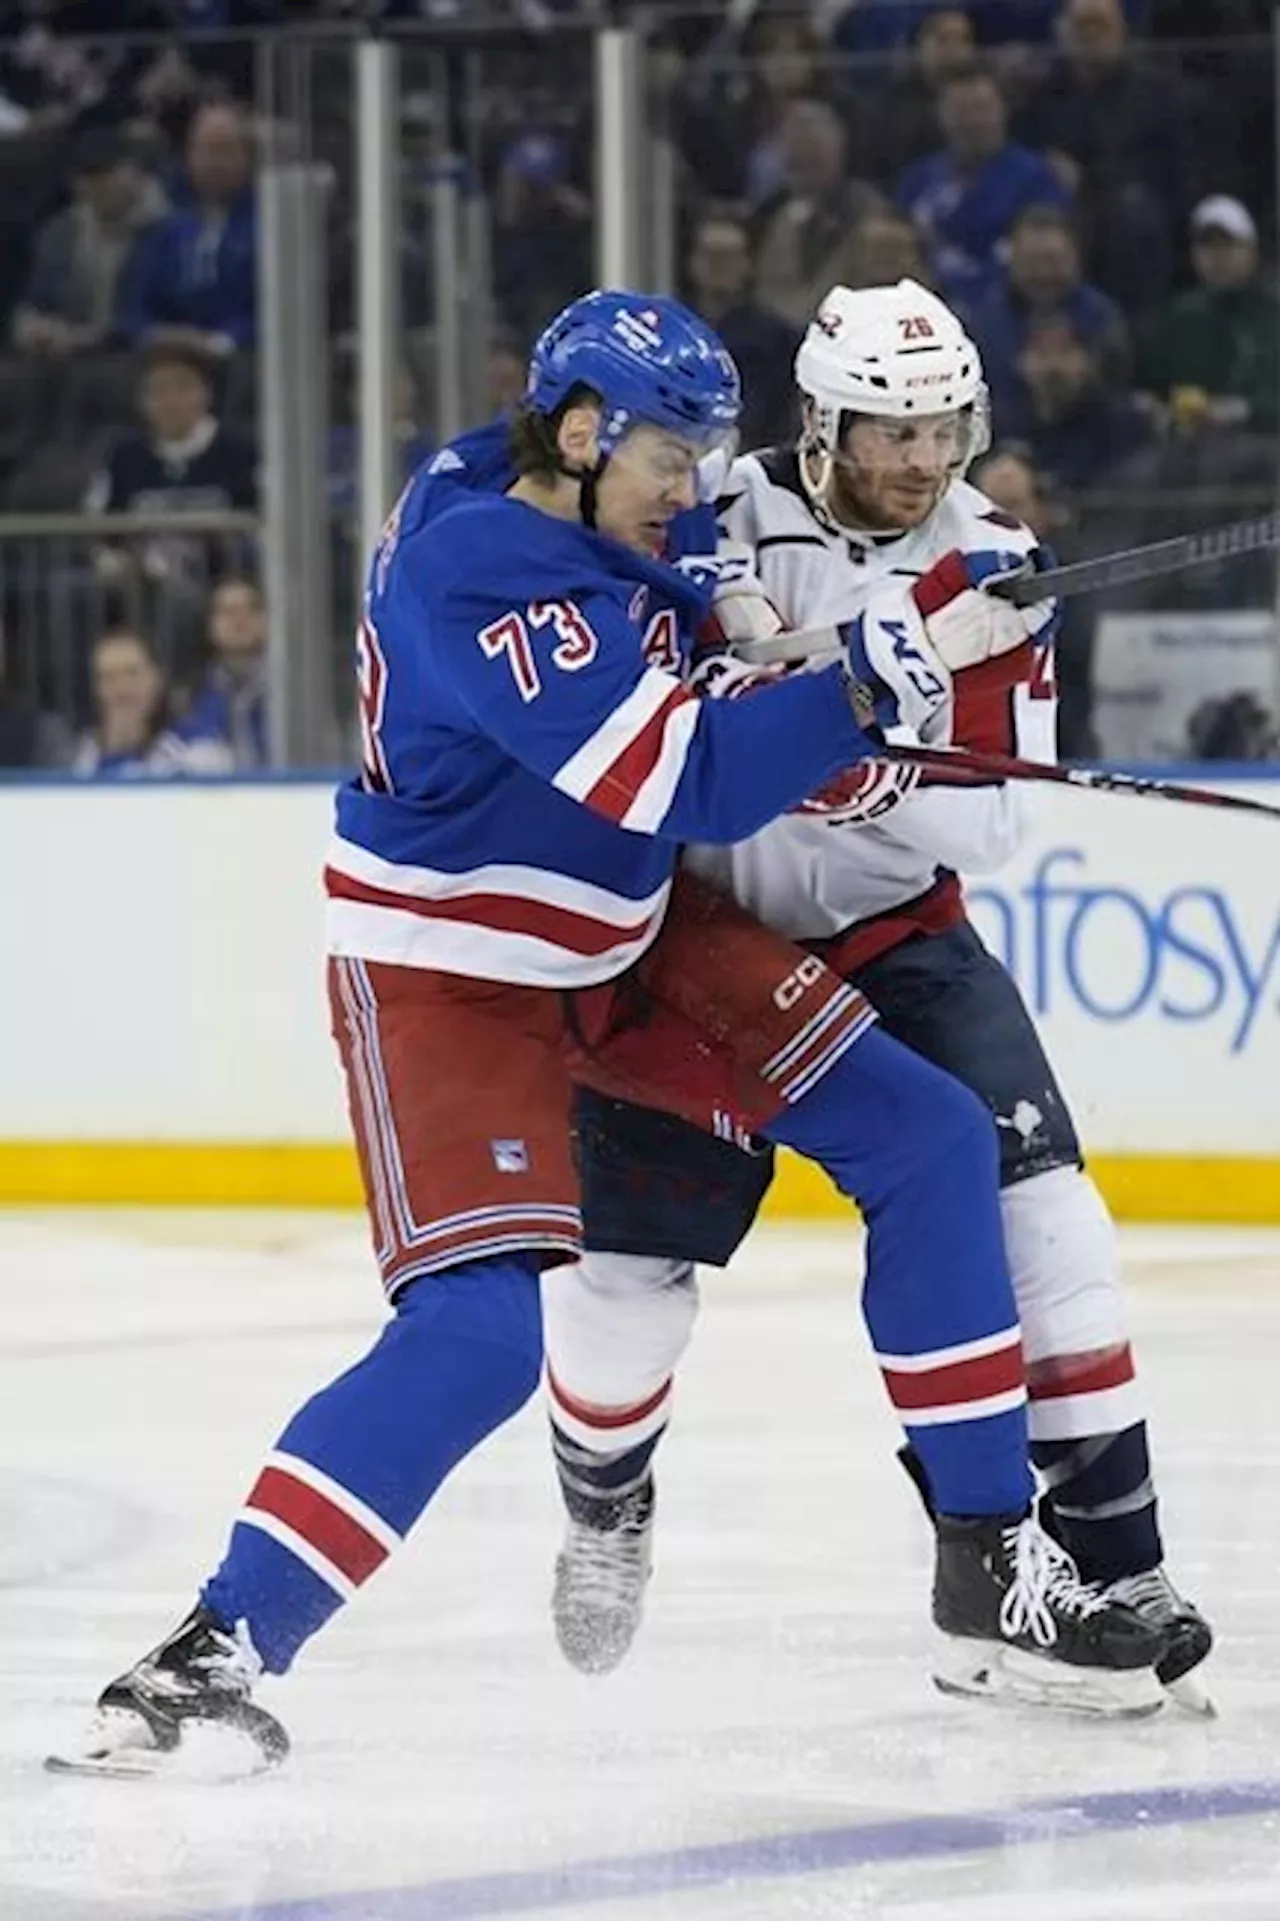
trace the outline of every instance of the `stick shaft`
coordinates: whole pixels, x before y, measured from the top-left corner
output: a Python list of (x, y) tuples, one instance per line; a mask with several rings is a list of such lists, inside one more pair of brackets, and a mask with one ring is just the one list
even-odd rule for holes
[[(986, 591), (1021, 606), (1049, 599), (1101, 591), (1280, 546), (1280, 514), (1276, 513), (1073, 563), (1034, 574), (993, 583)], [(818, 634), (785, 634), (735, 647), (736, 655), (756, 665), (840, 656), (839, 636), (834, 628)]]
[(958, 785), (966, 785), (966, 775), (974, 782), (1008, 779), (1043, 782), (1251, 813), (1280, 822), (1280, 806), (1238, 795), (1191, 787), (1154, 777), (1134, 776), (1102, 769), (1055, 765), (994, 753), (903, 747), (886, 747), (883, 757), (916, 765), (942, 775)]
[(1035, 575), (994, 584), (987, 590), (1018, 605), (1028, 605), (1044, 599), (1101, 591), (1280, 546), (1280, 513), (1276, 513), (1061, 566)]

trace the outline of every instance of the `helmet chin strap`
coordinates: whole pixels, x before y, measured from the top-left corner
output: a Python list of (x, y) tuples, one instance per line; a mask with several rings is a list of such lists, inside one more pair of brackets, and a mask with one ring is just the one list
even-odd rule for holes
[[(800, 477), (815, 516), (827, 529), (841, 535), (864, 533), (870, 538), (893, 539), (905, 533), (907, 529), (880, 527), (874, 528), (853, 526), (840, 520), (832, 507), (830, 498), (835, 477), (835, 454), (819, 435), (802, 438), (800, 446)], [(817, 472), (811, 471), (811, 464), (816, 462)]]
[(609, 453), (601, 453), (593, 467), (585, 468), (572, 466), (562, 460), (557, 461), (558, 472), (579, 483), (579, 511), (582, 524), (592, 531), (597, 531), (597, 498), (599, 484), (610, 459)]

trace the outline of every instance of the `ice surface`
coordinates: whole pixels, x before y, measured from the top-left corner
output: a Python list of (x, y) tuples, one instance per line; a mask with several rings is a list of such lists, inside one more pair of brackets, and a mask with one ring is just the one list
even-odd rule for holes
[(929, 1543), (913, 1497), (891, 1460), (895, 1437), (858, 1321), (854, 1235), (761, 1233), (730, 1276), (713, 1276), (662, 1464), (657, 1566), (643, 1637), (615, 1677), (590, 1681), (560, 1664), (547, 1611), (559, 1512), (536, 1406), (458, 1472), (404, 1554), (269, 1693), (295, 1735), (295, 1757), (278, 1778), (220, 1788), (50, 1779), (39, 1757), (76, 1729), (95, 1690), (184, 1612), (261, 1453), (296, 1400), (371, 1339), (380, 1312), (360, 1223), (346, 1216), (0, 1215), (0, 1916), (9, 1921), (435, 1921), (508, 1914), (694, 1921), (1280, 1921), (1280, 1437), (1280, 1235), (1143, 1231), (1125, 1237), (1139, 1367), (1150, 1397), (1173, 1572), (1210, 1612), (1221, 1640), (1210, 1671), (1222, 1718), (1207, 1726), (1171, 1714), (1128, 1727), (1057, 1721), (943, 1701), (927, 1683)]

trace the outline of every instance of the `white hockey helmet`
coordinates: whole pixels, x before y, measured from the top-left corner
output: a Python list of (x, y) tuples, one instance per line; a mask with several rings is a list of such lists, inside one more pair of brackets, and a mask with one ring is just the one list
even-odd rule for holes
[(805, 438), (808, 449), (829, 463), (839, 449), (843, 416), (850, 414), (905, 420), (917, 415), (966, 413), (969, 430), (962, 438), (954, 472), (961, 473), (990, 444), (989, 403), (978, 350), (955, 315), (940, 298), (913, 280), (904, 279), (895, 284), (854, 290), (837, 284), (823, 299), (797, 351), (794, 370), (797, 385), (811, 403)]

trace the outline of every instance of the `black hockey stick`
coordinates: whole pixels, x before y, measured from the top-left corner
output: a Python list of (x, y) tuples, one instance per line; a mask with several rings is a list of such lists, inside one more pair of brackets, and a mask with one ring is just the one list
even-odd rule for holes
[(1023, 575), (993, 583), (985, 590), (1021, 606), (1052, 598), (1106, 590), (1280, 546), (1280, 511), (1271, 514), (1064, 565), (1036, 574)]
[[(1049, 599), (1101, 591), (1266, 550), (1280, 547), (1280, 511), (1267, 515), (1033, 573), (1019, 574), (994, 582), (983, 590), (1022, 607)], [(807, 660), (825, 655), (837, 659), (840, 647), (835, 628), (818, 633), (783, 634), (741, 645), (734, 650), (741, 659), (757, 664)]]
[(908, 747), (884, 747), (882, 757), (925, 768), (942, 776), (942, 784), (969, 785), (1007, 779), (1049, 782), (1098, 791), (1128, 794), (1251, 813), (1280, 821), (1280, 806), (1241, 796), (1192, 787), (1154, 777), (1132, 775), (1091, 767), (1062, 766), (995, 753)]

